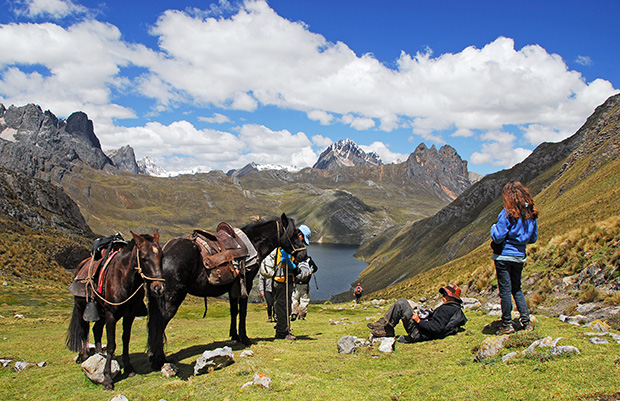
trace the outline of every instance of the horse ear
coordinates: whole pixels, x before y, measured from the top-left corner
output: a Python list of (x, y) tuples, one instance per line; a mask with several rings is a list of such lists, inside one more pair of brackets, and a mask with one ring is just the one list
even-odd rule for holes
[(282, 224), (285, 229), (288, 227), (288, 222), (289, 224), (288, 218), (285, 213), (282, 213), (281, 217), (280, 217)]
[(154, 242), (159, 243), (159, 230), (157, 229), (156, 228), (153, 234), (153, 236)]
[(132, 231), (130, 231), (134, 239), (138, 245), (139, 246), (144, 242), (144, 238), (137, 234), (136, 234)]

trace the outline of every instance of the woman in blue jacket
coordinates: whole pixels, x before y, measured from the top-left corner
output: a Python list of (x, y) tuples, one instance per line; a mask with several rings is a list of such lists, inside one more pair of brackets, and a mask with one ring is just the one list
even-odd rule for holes
[(514, 297), (515, 303), (520, 316), (520, 322), (527, 331), (533, 329), (527, 304), (521, 288), (521, 277), (524, 264), (526, 260), (526, 245), (537, 241), (538, 235), (538, 226), (537, 222), (538, 210), (528, 189), (516, 180), (505, 185), (503, 189), (504, 206), (490, 232), (492, 240), (493, 256), (498, 282), (502, 313), (502, 327), (498, 330), (497, 335), (509, 334), (515, 332), (512, 322), (512, 297)]

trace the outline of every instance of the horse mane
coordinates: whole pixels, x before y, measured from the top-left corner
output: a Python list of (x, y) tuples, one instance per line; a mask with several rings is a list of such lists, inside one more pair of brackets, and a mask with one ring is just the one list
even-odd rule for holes
[[(281, 222), (281, 221), (280, 217), (273, 216), (266, 219), (261, 218), (261, 219), (253, 221), (242, 227), (241, 226), (241, 230), (245, 232), (246, 230), (251, 231), (266, 224), (273, 222)], [(289, 221), (291, 220), (289, 217)]]

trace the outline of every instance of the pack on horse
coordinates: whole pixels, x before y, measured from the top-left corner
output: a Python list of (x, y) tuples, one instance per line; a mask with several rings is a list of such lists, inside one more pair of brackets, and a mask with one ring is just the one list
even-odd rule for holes
[[(252, 263), (245, 266), (240, 266), (241, 270), (231, 283), (217, 285), (213, 283), (214, 271), (205, 264), (201, 255), (205, 248), (191, 238), (178, 238), (171, 240), (164, 246), (163, 275), (166, 281), (166, 290), (164, 296), (160, 298), (149, 297), (148, 341), (152, 368), (158, 370), (165, 362), (164, 348), (165, 330), (168, 323), (174, 316), (188, 293), (195, 296), (204, 297), (206, 306), (206, 297), (216, 297), (228, 293), (231, 313), (230, 336), (233, 341), (238, 341), (250, 346), (251, 340), (247, 337), (246, 328), (247, 306), (248, 300), (247, 295), (250, 291), (261, 262), (275, 247), (281, 247), (301, 260), (307, 258), (306, 249), (293, 220), (282, 213), (281, 217), (253, 222), (241, 228), (241, 232), (246, 235), (257, 254)], [(237, 314), (239, 318), (239, 327), (237, 331)]]
[[(106, 352), (107, 356), (104, 371), (104, 388), (110, 390), (114, 388), (113, 379), (111, 375), (111, 364), (116, 350), (116, 323), (123, 317), (123, 353), (122, 357), (125, 375), (134, 375), (134, 370), (129, 360), (129, 345), (132, 325), (136, 316), (144, 315), (144, 287), (150, 296), (159, 297), (164, 293), (164, 280), (162, 276), (162, 261), (163, 253), (159, 244), (159, 234), (157, 229), (152, 236), (147, 234), (139, 235), (132, 233), (133, 238), (130, 242), (119, 245), (103, 258), (95, 261), (95, 254), (81, 263), (77, 270), (76, 276), (69, 289), (74, 296), (74, 307), (68, 331), (66, 344), (71, 351), (79, 352), (78, 363), (82, 362), (88, 358), (88, 343), (89, 321), (94, 321), (93, 330), (96, 352), (102, 353), (102, 336), (104, 325), (106, 329), (107, 343)], [(105, 316), (101, 320), (98, 316)]]

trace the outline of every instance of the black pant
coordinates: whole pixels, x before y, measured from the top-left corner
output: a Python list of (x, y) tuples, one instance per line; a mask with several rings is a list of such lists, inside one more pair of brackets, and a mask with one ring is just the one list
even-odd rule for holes
[(267, 313), (269, 318), (273, 317), (273, 311), (274, 301), (273, 297), (272, 292), (269, 292), (265, 291), (264, 294), (264, 298), (267, 305)]
[(293, 284), (293, 277), (290, 276), (287, 283), (282, 283), (274, 280), (273, 285), (273, 290), (275, 314), (277, 316), (277, 320), (275, 328), (277, 337), (283, 337), (290, 333), (289, 318), (291, 311)]
[(423, 341), (428, 338), (420, 332), (418, 324), (413, 319), (413, 309), (409, 303), (405, 298), (400, 298), (396, 303), (391, 306), (385, 314), (385, 318), (390, 326), (395, 327), (401, 320), (406, 331), (411, 338), (411, 341)]

